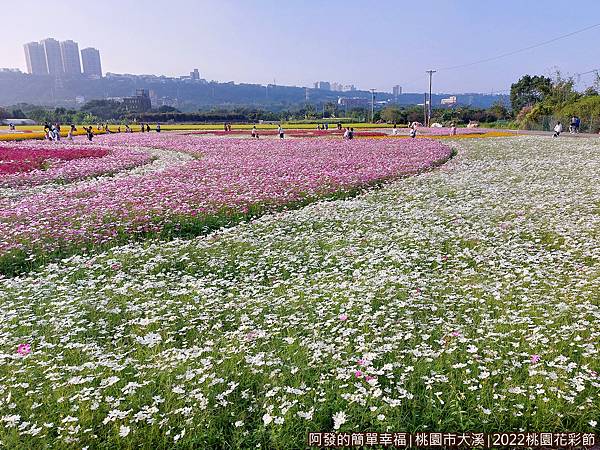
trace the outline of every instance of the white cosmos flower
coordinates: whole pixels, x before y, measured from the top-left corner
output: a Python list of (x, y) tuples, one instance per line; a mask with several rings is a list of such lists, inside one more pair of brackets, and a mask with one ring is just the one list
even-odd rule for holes
[(340, 411), (331, 416), (334, 422), (334, 430), (338, 430), (347, 420), (347, 417), (345, 413), (346, 412)]
[(262, 418), (263, 422), (265, 426), (270, 424), (273, 420), (273, 418), (269, 413), (265, 413)]
[(123, 425), (121, 425), (119, 431), (119, 436), (122, 437), (127, 437), (130, 433), (130, 427)]

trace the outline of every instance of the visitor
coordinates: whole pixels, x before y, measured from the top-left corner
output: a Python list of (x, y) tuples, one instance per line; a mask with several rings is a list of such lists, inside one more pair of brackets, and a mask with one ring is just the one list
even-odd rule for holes
[(156, 128), (156, 132), (159, 133), (161, 132), (161, 125), (159, 124), (157, 124)]
[(280, 139), (284, 139), (285, 131), (281, 125), (278, 126), (278, 131), (279, 137)]
[(73, 137), (75, 132), (77, 131), (75, 126), (74, 124), (70, 124), (70, 128), (68, 133), (67, 138), (69, 141), (73, 141)]
[(150, 125), (148, 124), (146, 124), (146, 132), (150, 132), (151, 130)]
[(326, 131), (327, 129), (328, 131), (328, 123), (325, 123), (324, 127)]
[(563, 130), (563, 127), (560, 121), (559, 121), (554, 128), (554, 133), (553, 137), (559, 137)]
[(410, 137), (412, 138), (416, 138), (417, 133), (417, 129), (416, 124), (414, 121), (410, 126)]
[(574, 116), (572, 116), (570, 120), (569, 132), (570, 134), (574, 134), (576, 131), (576, 117)]
[(119, 133), (121, 133), (121, 126), (118, 126), (117, 131)]
[(349, 139), (349, 134), (350, 132), (348, 128), (344, 128), (343, 140), (344, 139)]
[(252, 130), (251, 135), (253, 139), (258, 137), (256, 126), (253, 126)]
[(54, 129), (55, 127), (55, 141), (60, 141), (61, 136), (60, 135), (61, 128), (59, 123), (56, 123)]
[(132, 131), (128, 124), (126, 124), (125, 127), (125, 133), (131, 133)]
[(141, 132), (144, 133), (145, 131), (145, 126), (142, 122), (141, 127)]
[(575, 116), (575, 132), (578, 133), (580, 132), (580, 127), (581, 121), (579, 117), (577, 116)]
[(337, 124), (337, 129), (341, 131), (342, 130), (342, 126), (341, 121), (338, 121)]
[(228, 124), (226, 123), (224, 123), (224, 132), (227, 132), (228, 130)]
[(451, 123), (450, 128), (450, 135), (454, 136), (455, 135), (457, 134), (457, 129), (455, 123)]
[[(93, 139), (94, 135), (93, 131), (92, 126), (89, 126), (86, 130), (86, 134), (89, 141), (91, 142)], [(85, 130), (85, 127), (84, 128)]]

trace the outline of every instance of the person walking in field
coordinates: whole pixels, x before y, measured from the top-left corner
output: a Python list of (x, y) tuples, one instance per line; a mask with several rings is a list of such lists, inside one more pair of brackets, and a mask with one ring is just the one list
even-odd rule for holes
[(344, 130), (343, 139), (349, 139), (349, 136), (350, 132), (348, 128), (345, 128)]
[(156, 128), (156, 132), (160, 133), (161, 131), (161, 125), (159, 124), (157, 124)]
[(553, 137), (559, 137), (563, 130), (563, 127), (560, 121), (559, 121), (554, 128), (554, 133)]
[(73, 124), (71, 124), (70, 127), (67, 137), (67, 138), (69, 141), (73, 141), (73, 137), (75, 132), (77, 131), (75, 125)]
[(87, 129), (83, 128), (86, 130), (86, 134), (88, 139), (88, 141), (92, 142), (94, 135), (93, 131), (92, 126), (89, 126)]
[(280, 139), (284, 139), (285, 133), (285, 131), (281, 125), (278, 126), (278, 131), (279, 137)]
[(257, 131), (256, 126), (253, 126), (251, 133), (251, 137), (254, 138), (258, 138), (258, 134)]
[(148, 124), (146, 124), (146, 132), (150, 132), (151, 128), (150, 130), (150, 125)]

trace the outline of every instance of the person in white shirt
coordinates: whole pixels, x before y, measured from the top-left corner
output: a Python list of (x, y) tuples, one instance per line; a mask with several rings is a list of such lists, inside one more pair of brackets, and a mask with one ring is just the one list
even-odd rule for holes
[(350, 132), (348, 128), (345, 128), (345, 133), (344, 131), (343, 139), (349, 139), (349, 136)]
[(562, 132), (563, 131), (563, 127), (560, 121), (559, 121), (554, 128), (554, 133), (553, 137), (559, 137), (559, 136)]
[(278, 131), (280, 139), (284, 139), (285, 132), (281, 125), (279, 126), (278, 127)]

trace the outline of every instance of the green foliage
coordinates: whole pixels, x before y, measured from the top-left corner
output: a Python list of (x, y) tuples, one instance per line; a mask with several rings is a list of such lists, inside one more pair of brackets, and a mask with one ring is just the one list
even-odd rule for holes
[(393, 106), (387, 107), (382, 110), (380, 114), (381, 118), (385, 121), (391, 123), (400, 123), (406, 121), (406, 115), (400, 108)]
[(113, 119), (120, 119), (126, 112), (123, 104), (113, 100), (91, 100), (84, 105), (81, 109), (82, 112), (90, 114), (98, 118), (103, 121)]
[(17, 108), (18, 109), (13, 109), (11, 114), (12, 118), (21, 119), (25, 119), (27, 118), (25, 114), (22, 110)]
[(595, 95), (593, 96), (586, 96), (564, 106), (559, 112), (560, 115), (564, 117), (569, 117), (576, 116), (581, 118), (584, 120), (594, 121), (593, 127), (590, 131), (597, 133), (600, 129), (600, 95)]
[(178, 113), (182, 112), (173, 107), (166, 105), (164, 105), (160, 107), (159, 106), (158, 111), (160, 113)]
[(544, 100), (545, 97), (551, 92), (552, 86), (552, 81), (549, 77), (524, 75), (518, 82), (511, 85), (510, 100), (513, 111), (517, 112), (526, 106), (531, 106)]

